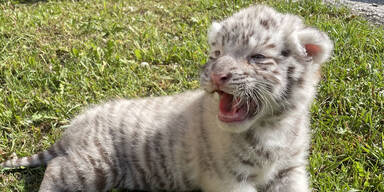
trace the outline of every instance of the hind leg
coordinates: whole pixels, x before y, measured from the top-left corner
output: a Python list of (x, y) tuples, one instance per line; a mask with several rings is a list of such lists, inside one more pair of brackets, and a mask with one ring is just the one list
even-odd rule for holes
[(39, 190), (41, 192), (53, 192), (76, 191), (82, 191), (85, 187), (81, 186), (80, 181), (80, 180), (76, 181), (77, 177), (76, 171), (73, 166), (71, 166), (69, 161), (68, 160), (69, 158), (65, 156), (61, 157), (58, 157), (54, 159), (49, 162), (47, 168), (46, 168), (43, 180)]
[(54, 192), (58, 192), (65, 191), (64, 185), (62, 180), (65, 180), (62, 175), (64, 166), (65, 165), (59, 166), (57, 162), (61, 161), (62, 157), (59, 157), (54, 159), (49, 162), (47, 168), (46, 168), (43, 180), (39, 190), (41, 192), (49, 192), (47, 191)]
[[(72, 158), (69, 156), (61, 156), (63, 157), (58, 157), (50, 161), (45, 172), (44, 178), (40, 187), (40, 192), (54, 192), (77, 191), (107, 191), (112, 187), (107, 183), (107, 174), (99, 174), (94, 172), (95, 168), (95, 165), (88, 161), (77, 158)], [(106, 171), (103, 173), (107, 173)]]

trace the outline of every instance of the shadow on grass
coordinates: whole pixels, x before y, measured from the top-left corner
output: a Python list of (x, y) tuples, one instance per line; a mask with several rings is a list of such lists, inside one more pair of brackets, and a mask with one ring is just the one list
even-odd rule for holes
[(12, 169), (3, 171), (3, 174), (15, 174), (17, 178), (18, 178), (23, 181), (24, 185), (24, 191), (27, 192), (37, 192), (41, 183), (43, 179), (45, 168), (46, 167), (39, 167), (35, 168), (30, 168), (16, 169)]

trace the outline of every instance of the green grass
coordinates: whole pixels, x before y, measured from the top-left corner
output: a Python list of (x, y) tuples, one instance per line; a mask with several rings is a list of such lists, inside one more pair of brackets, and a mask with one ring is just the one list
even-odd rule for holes
[[(170, 0), (156, 1), (122, 0), (64, 1), (0, 1), (0, 161), (10, 158), (14, 152), (19, 156), (27, 156), (47, 148), (59, 138), (63, 128), (82, 108), (92, 103), (99, 103), (110, 98), (123, 97), (138, 97), (170, 94), (198, 87), (199, 68), (205, 63), (207, 56), (206, 30), (211, 21), (221, 19), (256, 1)], [(317, 1), (283, 2), (271, 2), (269, 4), (281, 11), (294, 13), (303, 16), (307, 23), (328, 32), (335, 45), (333, 57), (324, 67), (318, 96), (312, 108), (312, 124), (313, 136), (309, 170), (314, 191), (384, 191), (384, 33), (383, 28), (373, 27), (361, 18), (350, 13), (347, 9), (330, 7)], [(0, 191), (36, 191), (40, 183), (44, 168), (35, 168), (14, 171), (0, 170)], [(141, 67), (141, 62), (149, 62), (149, 67)]]

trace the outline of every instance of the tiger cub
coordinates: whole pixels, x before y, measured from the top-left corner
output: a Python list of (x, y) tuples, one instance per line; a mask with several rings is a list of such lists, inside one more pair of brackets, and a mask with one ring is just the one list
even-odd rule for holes
[(3, 167), (36, 166), (47, 163), (47, 168), (40, 188), (40, 192), (79, 191), (107, 191), (114, 188), (119, 188), (152, 191), (182, 191), (201, 190), (205, 192), (242, 192), (271, 191), (302, 192), (310, 191), (306, 169), (309, 144), (309, 109), (315, 93), (315, 86), (318, 82), (320, 66), (329, 58), (333, 46), (331, 41), (326, 34), (305, 25), (299, 16), (280, 13), (266, 6), (258, 5), (247, 8), (220, 22), (214, 22), (208, 32), (208, 42), (210, 46), (209, 59), (201, 73), (201, 89), (170, 96), (124, 100), (116, 100), (91, 108), (74, 119), (59, 141), (47, 150), (31, 156), (9, 160), (0, 165)]

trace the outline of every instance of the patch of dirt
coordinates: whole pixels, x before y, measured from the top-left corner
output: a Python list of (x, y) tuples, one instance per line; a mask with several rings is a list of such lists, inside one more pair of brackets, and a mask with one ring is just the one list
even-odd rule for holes
[(378, 25), (384, 25), (384, 0), (323, 0), (324, 2), (336, 5), (337, 6), (346, 6), (350, 8), (355, 13), (359, 15), (361, 15), (365, 17), (371, 22)]

